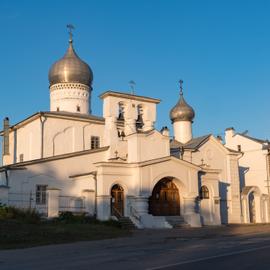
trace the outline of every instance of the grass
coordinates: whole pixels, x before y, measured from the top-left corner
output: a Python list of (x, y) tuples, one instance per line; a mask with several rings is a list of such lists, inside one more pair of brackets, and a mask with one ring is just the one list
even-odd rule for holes
[(66, 243), (81, 241), (85, 241), (106, 239), (127, 236), (131, 233), (127, 230), (122, 229), (119, 223), (111, 220), (103, 222), (87, 217), (83, 215), (79, 216), (74, 216), (69, 213), (63, 213), (59, 218), (51, 220), (42, 220), (38, 214), (32, 211), (25, 211), (10, 207), (0, 207), (0, 249), (9, 249), (24, 248), (43, 245)]
[(1, 220), (0, 223), (0, 249), (10, 249), (23, 248), (44, 245), (66, 243), (81, 241), (97, 240), (104, 239), (127, 236), (129, 235), (129, 231), (123, 229), (117, 226), (100, 222), (83, 224), (77, 223), (48, 222), (42, 222), (37, 224), (33, 224), (12, 220), (5, 221)]

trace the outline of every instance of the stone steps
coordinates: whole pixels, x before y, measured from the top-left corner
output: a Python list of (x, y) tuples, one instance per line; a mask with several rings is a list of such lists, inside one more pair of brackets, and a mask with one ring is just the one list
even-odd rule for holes
[(120, 222), (122, 228), (130, 230), (138, 229), (136, 227), (129, 217), (121, 217), (117, 220)]
[(174, 228), (178, 228), (189, 227), (191, 226), (185, 222), (183, 217), (181, 216), (165, 216), (166, 221)]

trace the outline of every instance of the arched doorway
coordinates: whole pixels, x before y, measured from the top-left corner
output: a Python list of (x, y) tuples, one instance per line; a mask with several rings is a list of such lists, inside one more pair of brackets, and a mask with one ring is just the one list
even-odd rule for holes
[(242, 207), (244, 222), (247, 223), (259, 223), (263, 222), (263, 199), (262, 201), (263, 196), (260, 191), (260, 189), (256, 186), (247, 186), (245, 187), (244, 187), (241, 193), (242, 203)]
[(248, 197), (249, 205), (249, 209), (250, 223), (256, 223), (256, 214), (255, 203), (255, 199), (254, 192), (251, 192)]
[(119, 185), (117, 184), (113, 186), (111, 190), (111, 213), (112, 215), (117, 217), (118, 218), (124, 216), (124, 189)]
[(149, 213), (155, 216), (173, 216), (180, 215), (180, 202), (179, 191), (177, 187), (170, 178), (164, 178), (157, 183), (154, 188), (151, 196), (149, 199)]

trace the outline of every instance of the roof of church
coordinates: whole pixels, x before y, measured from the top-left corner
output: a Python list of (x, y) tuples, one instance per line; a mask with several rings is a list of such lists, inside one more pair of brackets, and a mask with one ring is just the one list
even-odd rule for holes
[(96, 148), (94, 149), (90, 149), (79, 151), (52, 156), (26, 161), (16, 163), (2, 166), (0, 166), (0, 172), (7, 170), (15, 170), (18, 168), (30, 165), (41, 163), (48, 162), (61, 159), (65, 159), (79, 156), (91, 154), (100, 152), (107, 151), (109, 148), (109, 146), (105, 146), (105, 147)]
[(81, 83), (90, 86), (93, 80), (93, 73), (89, 65), (79, 58), (75, 51), (73, 47), (73, 41), (71, 38), (69, 41), (69, 46), (67, 51), (65, 55), (61, 59), (54, 63), (50, 69), (49, 74), (49, 78), (50, 86), (59, 83)]
[(264, 140), (252, 137), (245, 134), (238, 133), (236, 134), (242, 136), (246, 138), (254, 141), (261, 144), (269, 143), (269, 141), (268, 140)]
[(105, 121), (105, 118), (102, 117), (89, 114), (75, 113), (71, 112), (59, 111), (47, 111), (43, 112), (40, 112), (47, 115), (56, 116), (62, 116), (73, 117), (83, 119), (95, 120), (100, 121)]
[[(206, 135), (191, 139), (190, 141), (184, 144), (183, 144), (176, 140), (175, 139), (171, 140), (170, 144), (170, 148), (173, 150), (174, 149), (176, 150), (183, 146), (184, 149), (195, 150), (196, 150), (208, 140), (212, 135), (213, 134), (209, 134), (207, 135)], [(221, 145), (230, 152), (237, 154), (242, 153), (240, 152), (229, 148), (224, 145)]]
[(102, 100), (103, 99), (108, 96), (113, 96), (123, 98), (136, 100), (141, 101), (149, 102), (158, 104), (162, 100), (145, 96), (136, 95), (128, 93), (118, 92), (110, 90), (109, 90), (103, 93), (99, 96)]
[(203, 136), (191, 139), (190, 141), (184, 144), (183, 144), (176, 140), (175, 139), (171, 140), (170, 145), (171, 148), (175, 148), (184, 147), (186, 149), (198, 149), (200, 145), (204, 143), (204, 142), (208, 140), (211, 135), (212, 134), (208, 134)]
[[(55, 111), (54, 112), (50, 111), (40, 111), (11, 126), (10, 127), (11, 130), (15, 128), (17, 128), (35, 120), (41, 116), (46, 116), (58, 118), (67, 118), (79, 121), (93, 121), (98, 124), (104, 124), (105, 122), (105, 118), (102, 117), (89, 114), (76, 113), (60, 111), (59, 112)], [(3, 131), (0, 131), (0, 135), (3, 135)]]

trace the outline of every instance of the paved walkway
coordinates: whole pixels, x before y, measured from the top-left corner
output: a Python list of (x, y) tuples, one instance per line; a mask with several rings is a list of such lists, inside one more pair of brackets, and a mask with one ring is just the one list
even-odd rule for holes
[[(224, 254), (245, 254), (245, 251), (251, 250), (256, 251), (260, 248), (270, 249), (270, 225), (258, 225), (242, 226), (233, 226), (208, 227), (192, 229), (152, 230), (143, 230), (135, 231), (131, 237), (79, 243), (55, 245), (16, 250), (8, 250), (0, 251), (0, 270), (47, 269), (74, 269), (78, 270), (91, 269), (96, 269), (100, 270), (107, 269), (150, 269), (154, 270), (161, 269), (181, 269), (185, 264), (186, 269), (197, 269), (198, 264), (196, 268), (187, 268), (189, 263), (197, 263), (208, 258), (224, 258)], [(268, 262), (270, 266), (270, 257)]]

